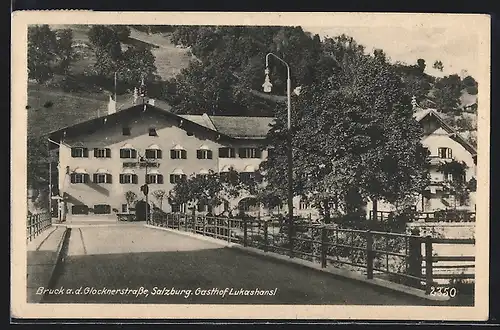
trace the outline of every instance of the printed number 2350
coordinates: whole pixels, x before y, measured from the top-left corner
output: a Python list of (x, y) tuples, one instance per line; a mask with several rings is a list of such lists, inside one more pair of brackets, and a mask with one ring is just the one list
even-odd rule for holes
[(448, 296), (452, 298), (456, 296), (457, 292), (457, 289), (453, 287), (431, 287), (430, 295), (435, 296)]

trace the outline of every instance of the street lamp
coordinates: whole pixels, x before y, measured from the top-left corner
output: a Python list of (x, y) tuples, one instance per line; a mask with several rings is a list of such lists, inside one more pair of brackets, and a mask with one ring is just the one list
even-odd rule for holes
[(265, 93), (270, 93), (272, 88), (272, 84), (269, 77), (270, 70), (269, 69), (269, 56), (272, 56), (278, 60), (286, 66), (287, 70), (287, 140), (287, 157), (288, 169), (287, 173), (288, 181), (288, 206), (289, 226), (288, 230), (290, 249), (290, 257), (293, 257), (293, 187), (292, 183), (293, 179), (293, 169), (292, 146), (291, 121), (291, 83), (290, 66), (284, 60), (272, 53), (268, 53), (265, 58), (266, 65), (265, 74), (265, 80), (262, 86)]

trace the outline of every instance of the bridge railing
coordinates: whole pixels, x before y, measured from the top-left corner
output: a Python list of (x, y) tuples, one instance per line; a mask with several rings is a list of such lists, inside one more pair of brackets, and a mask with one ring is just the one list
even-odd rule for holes
[(32, 214), (27, 216), (27, 241), (31, 241), (41, 233), (45, 230), (52, 226), (52, 219), (50, 213), (46, 213)]
[(292, 241), (289, 240), (289, 226), (285, 221), (229, 218), (201, 215), (175, 214), (153, 214), (151, 225), (193, 233), (270, 252), (286, 255), (320, 264), (322, 268), (343, 266), (353, 271), (364, 273), (367, 279), (380, 278), (405, 285), (425, 289), (429, 294), (432, 287), (439, 284), (435, 281), (446, 279), (451, 280), (474, 279), (474, 274), (464, 273), (464, 269), (474, 269), (475, 256), (436, 255), (436, 246), (443, 244), (462, 244), (475, 245), (474, 239), (441, 239), (404, 234), (366, 230), (344, 229), (333, 225), (302, 223), (294, 224), (292, 228)]

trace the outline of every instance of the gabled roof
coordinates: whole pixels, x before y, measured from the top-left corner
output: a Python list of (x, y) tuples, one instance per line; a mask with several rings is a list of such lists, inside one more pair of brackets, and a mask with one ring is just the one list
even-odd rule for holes
[(423, 109), (419, 108), (414, 112), (413, 116), (418, 122), (422, 121), (426, 117), (430, 116), (436, 120), (439, 124), (449, 135), (453, 139), (459, 143), (469, 152), (474, 156), (476, 156), (477, 152), (476, 148), (469, 143), (465, 138), (454, 129), (446, 123), (443, 119), (435, 109)]
[(251, 117), (229, 116), (210, 116), (211, 119), (217, 131), (223, 134), (236, 138), (265, 138), (271, 128), (270, 125), (276, 120), (272, 117)]

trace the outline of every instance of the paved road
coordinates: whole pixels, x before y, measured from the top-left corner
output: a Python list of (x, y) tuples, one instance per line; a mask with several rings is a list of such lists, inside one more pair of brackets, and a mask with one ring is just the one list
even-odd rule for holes
[[(260, 304), (292, 304), (413, 305), (435, 304), (360, 283), (338, 278), (312, 270), (251, 255), (205, 241), (139, 225), (123, 225), (125, 226), (93, 227), (89, 226), (72, 228), (64, 264), (58, 278), (56, 288), (73, 289), (73, 294), (52, 294), (46, 298), (44, 302), (63, 303), (184, 303), (239, 304), (243, 303)], [(197, 288), (205, 290), (233, 288), (233, 293), (241, 288), (245, 290), (277, 290), (275, 295), (230, 295), (226, 293), (224, 297), (214, 293), (207, 295), (194, 294)], [(99, 290), (106, 288), (109, 294), (85, 293), (85, 288)], [(190, 295), (185, 291), (180, 295), (169, 295), (167, 290), (192, 290)], [(124, 290), (140, 290), (141, 287), (148, 290), (148, 294), (131, 291)], [(81, 294), (74, 293), (81, 286)]]

